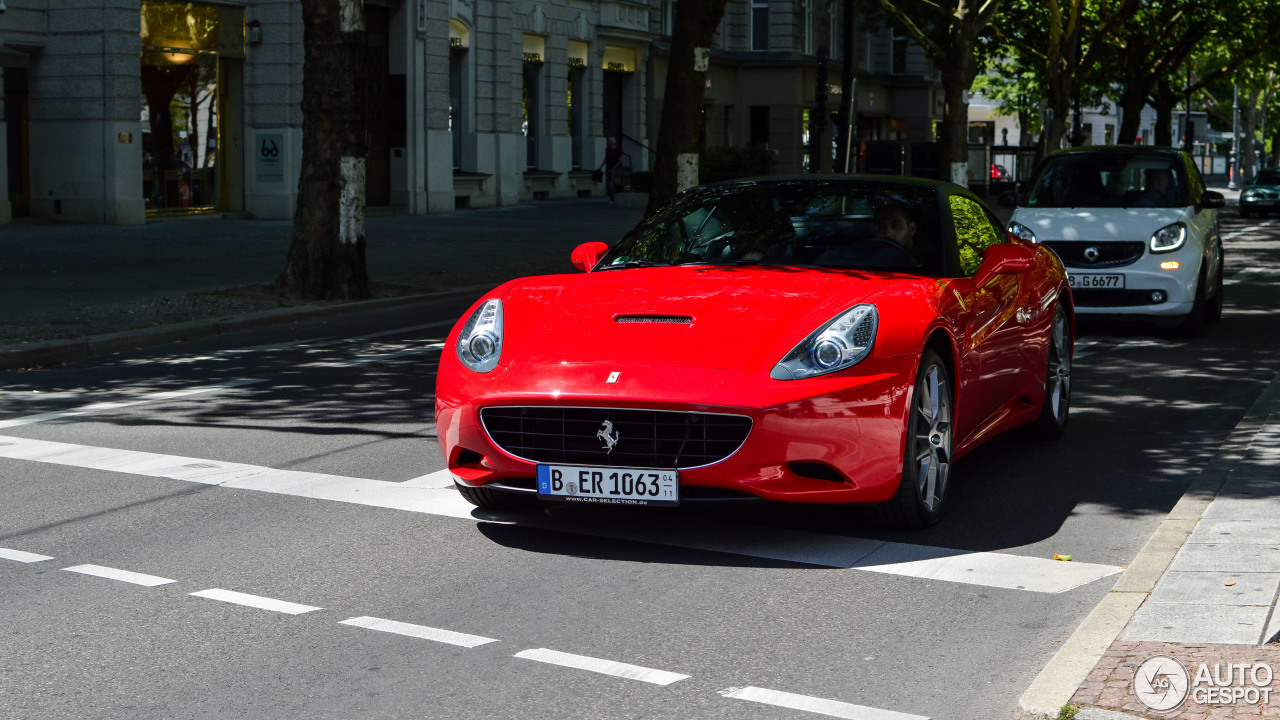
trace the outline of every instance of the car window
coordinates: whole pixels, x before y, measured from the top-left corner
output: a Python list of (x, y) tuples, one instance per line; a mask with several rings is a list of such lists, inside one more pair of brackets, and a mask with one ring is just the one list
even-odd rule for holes
[(1276, 170), (1272, 169), (1259, 172), (1254, 181), (1254, 185), (1280, 185), (1280, 170)]
[(887, 270), (940, 277), (944, 265), (935, 189), (891, 182), (839, 181), (780, 181), (732, 183), (698, 188), (675, 197), (632, 231), (602, 259), (599, 269), (617, 269), (658, 264), (765, 265), (807, 265), (834, 269)]
[(1004, 235), (993, 224), (980, 205), (968, 198), (960, 195), (951, 195), (949, 199), (955, 229), (961, 269), (964, 275), (971, 276), (975, 274), (982, 261), (987, 247), (1004, 241)]
[(1177, 155), (1168, 153), (1136, 152), (1096, 152), (1092, 153), (1068, 153), (1047, 159), (1032, 182), (1025, 204), (1029, 207), (1183, 207), (1189, 204), (1187, 171)]

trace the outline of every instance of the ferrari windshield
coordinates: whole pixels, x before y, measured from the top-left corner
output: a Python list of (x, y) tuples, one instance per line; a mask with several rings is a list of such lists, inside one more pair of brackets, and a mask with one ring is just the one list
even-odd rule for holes
[(794, 181), (742, 182), (702, 187), (680, 194), (630, 232), (602, 260), (597, 270), (659, 265), (696, 264), (705, 265), (780, 265), (894, 271), (938, 275), (943, 265), (939, 242), (938, 204), (935, 190), (906, 184), (798, 180)]
[(1033, 181), (1025, 201), (1025, 206), (1042, 208), (1151, 207), (1173, 208), (1188, 206), (1185, 172), (1178, 156), (1168, 153), (1136, 152), (1089, 152), (1085, 153), (1070, 153), (1049, 158)]

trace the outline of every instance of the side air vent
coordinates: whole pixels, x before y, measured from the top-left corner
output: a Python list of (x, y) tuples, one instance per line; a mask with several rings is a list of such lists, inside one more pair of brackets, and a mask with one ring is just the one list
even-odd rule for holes
[(694, 319), (690, 316), (654, 315), (620, 315), (615, 318), (616, 323), (639, 323), (662, 324), (691, 324)]

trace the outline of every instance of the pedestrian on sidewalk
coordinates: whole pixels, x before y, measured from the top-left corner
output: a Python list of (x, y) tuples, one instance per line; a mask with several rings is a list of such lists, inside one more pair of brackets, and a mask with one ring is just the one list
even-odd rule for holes
[(622, 152), (616, 142), (615, 138), (611, 137), (607, 141), (607, 147), (602, 165), (605, 172), (605, 184), (610, 204), (614, 206), (616, 198), (616, 172), (622, 162)]

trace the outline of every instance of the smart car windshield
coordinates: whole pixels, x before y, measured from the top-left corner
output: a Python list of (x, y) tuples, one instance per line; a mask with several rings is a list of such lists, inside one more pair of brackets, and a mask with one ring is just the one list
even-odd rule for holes
[(903, 184), (807, 181), (736, 182), (700, 188), (677, 196), (634, 229), (604, 257), (597, 269), (603, 270), (642, 266), (689, 264), (712, 265), (779, 265), (910, 272), (915, 274), (940, 275), (943, 266), (935, 190)]
[(1158, 207), (1163, 208), (1184, 207), (1188, 204), (1185, 173), (1177, 156), (1164, 153), (1143, 153), (1095, 152), (1064, 154), (1047, 160), (1032, 184), (1025, 201), (1027, 207)]
[(1261, 170), (1256, 177), (1253, 184), (1258, 185), (1280, 185), (1280, 169)]

